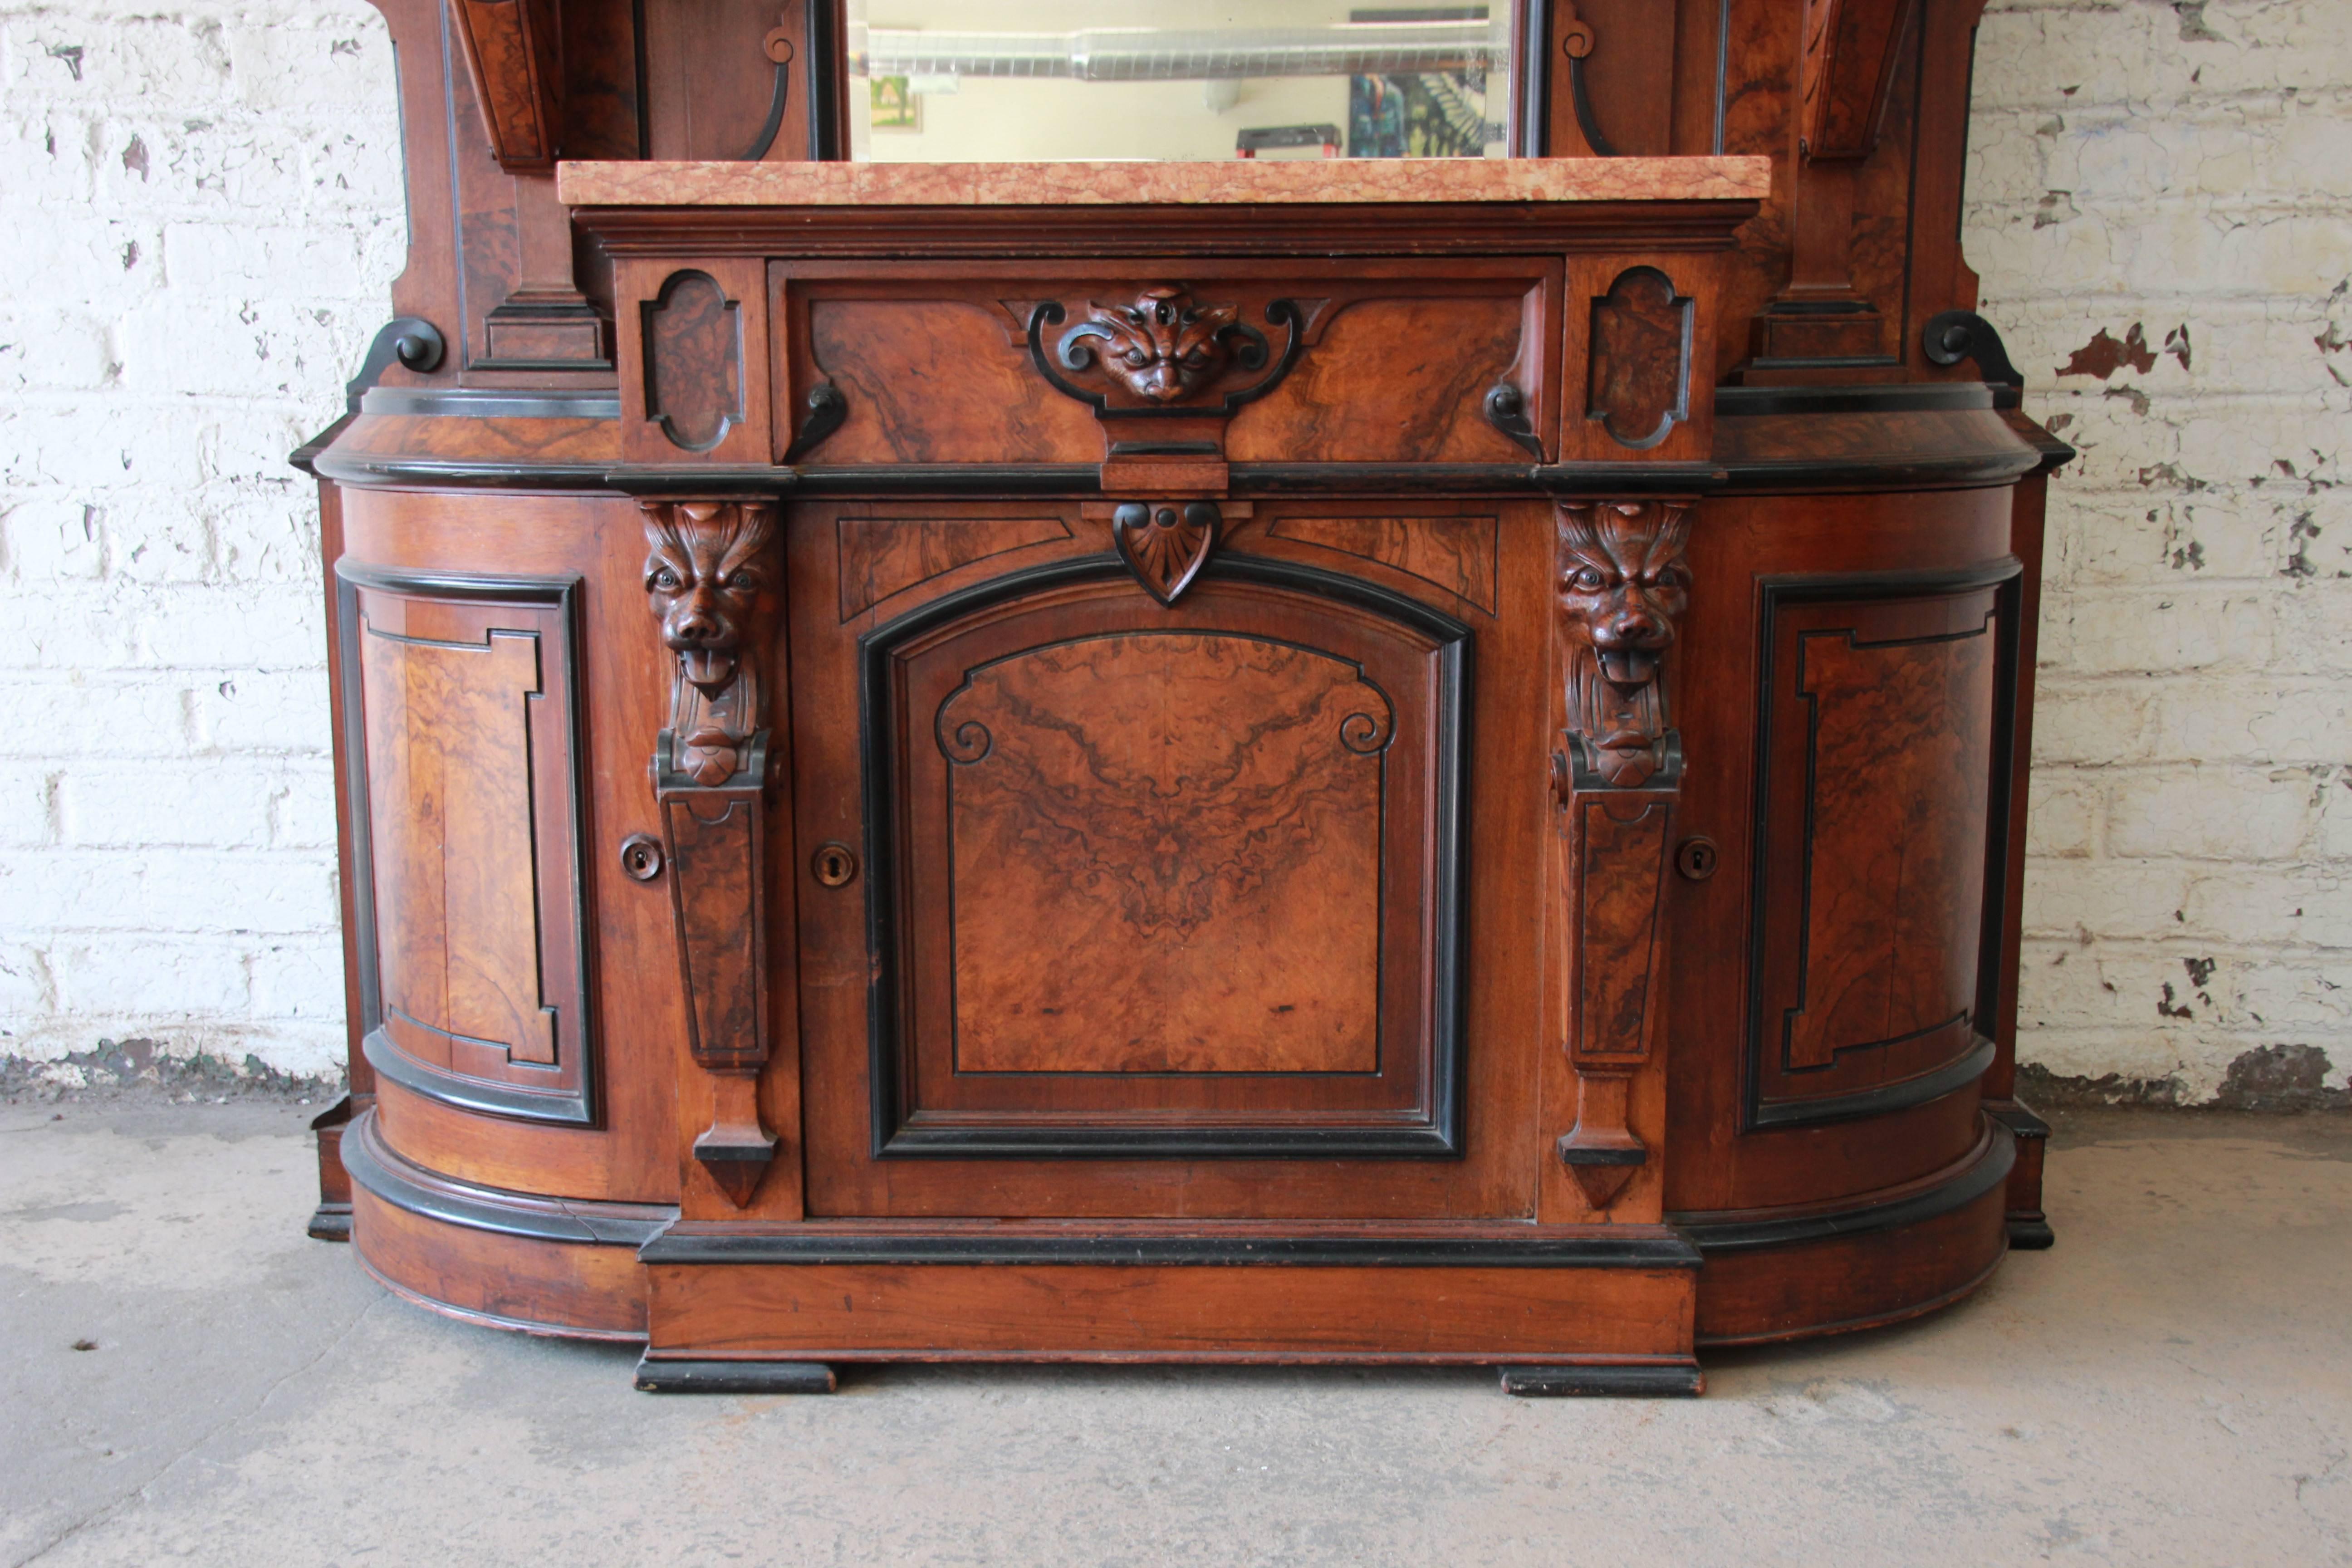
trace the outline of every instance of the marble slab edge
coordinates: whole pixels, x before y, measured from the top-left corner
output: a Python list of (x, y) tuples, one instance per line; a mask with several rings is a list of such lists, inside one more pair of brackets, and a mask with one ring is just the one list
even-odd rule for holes
[(558, 198), (572, 206), (1103, 205), (1178, 205), (1591, 202), (1760, 200), (1770, 193), (1771, 160), (1761, 155), (1677, 158), (1171, 162), (1083, 162), (956, 163), (566, 162), (557, 165)]

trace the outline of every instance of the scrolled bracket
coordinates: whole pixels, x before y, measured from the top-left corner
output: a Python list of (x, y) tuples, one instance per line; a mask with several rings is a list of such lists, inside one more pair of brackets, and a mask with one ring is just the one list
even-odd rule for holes
[(1486, 395), (1483, 404), (1483, 413), (1488, 423), (1525, 449), (1540, 464), (1546, 457), (1542, 442), (1536, 433), (1525, 392), (1517, 383), (1505, 381), (1492, 387)]
[(795, 464), (841, 428), (846, 421), (850, 411), (847, 396), (830, 383), (821, 383), (811, 389), (804, 401), (805, 417), (782, 460), (786, 467)]

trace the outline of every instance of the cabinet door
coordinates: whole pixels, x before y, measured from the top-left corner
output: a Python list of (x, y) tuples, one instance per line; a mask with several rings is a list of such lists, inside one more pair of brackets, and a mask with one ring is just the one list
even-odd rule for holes
[(1465, 628), (1344, 578), (1237, 558), (1174, 608), (1162, 608), (1116, 565), (1085, 560), (957, 595), (868, 636), (861, 650), (868, 861), (877, 973), (873, 997), (876, 1148), (884, 1154), (1447, 1154), (1454, 1149), (1458, 807)]
[[(1236, 532), (1174, 606), (1148, 595), (1085, 519), (1002, 505), (929, 519), (802, 515), (793, 529), (795, 794), (802, 870), (803, 1024), (812, 1213), (1185, 1213), (1191, 1197), (1247, 1213), (1296, 1176), (1348, 1186), (1370, 1208), (1490, 1203), (1502, 1146), (1465, 1168), (1465, 875), (1473, 625), (1494, 597), (1490, 569), (1461, 594), (1435, 582), (1419, 553), (1352, 553), (1324, 537), (1350, 521), (1257, 519)], [(1402, 540), (1475, 541), (1490, 562), (1495, 518), (1382, 520)]]

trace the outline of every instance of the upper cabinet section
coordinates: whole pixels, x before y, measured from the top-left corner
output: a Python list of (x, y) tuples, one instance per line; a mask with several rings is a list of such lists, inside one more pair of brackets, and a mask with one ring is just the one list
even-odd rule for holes
[(848, 129), (851, 157), (878, 163), (992, 162), (1055, 159), (1213, 160), (1506, 156), (1510, 151), (1508, 105), (1514, 44), (1511, 5), (1440, 6), (1366, 5), (1334, 0), (847, 0)]

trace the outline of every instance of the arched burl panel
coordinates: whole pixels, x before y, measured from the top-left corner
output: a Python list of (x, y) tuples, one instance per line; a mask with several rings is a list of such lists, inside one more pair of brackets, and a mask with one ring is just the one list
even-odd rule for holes
[(1011, 577), (880, 628), (864, 645), (874, 954), (875, 1150), (884, 1156), (993, 1157), (1447, 1154), (1457, 1146), (1460, 801), (1468, 628), (1433, 610), (1344, 578), (1269, 562), (1230, 559), (1171, 609), (1098, 558)]

